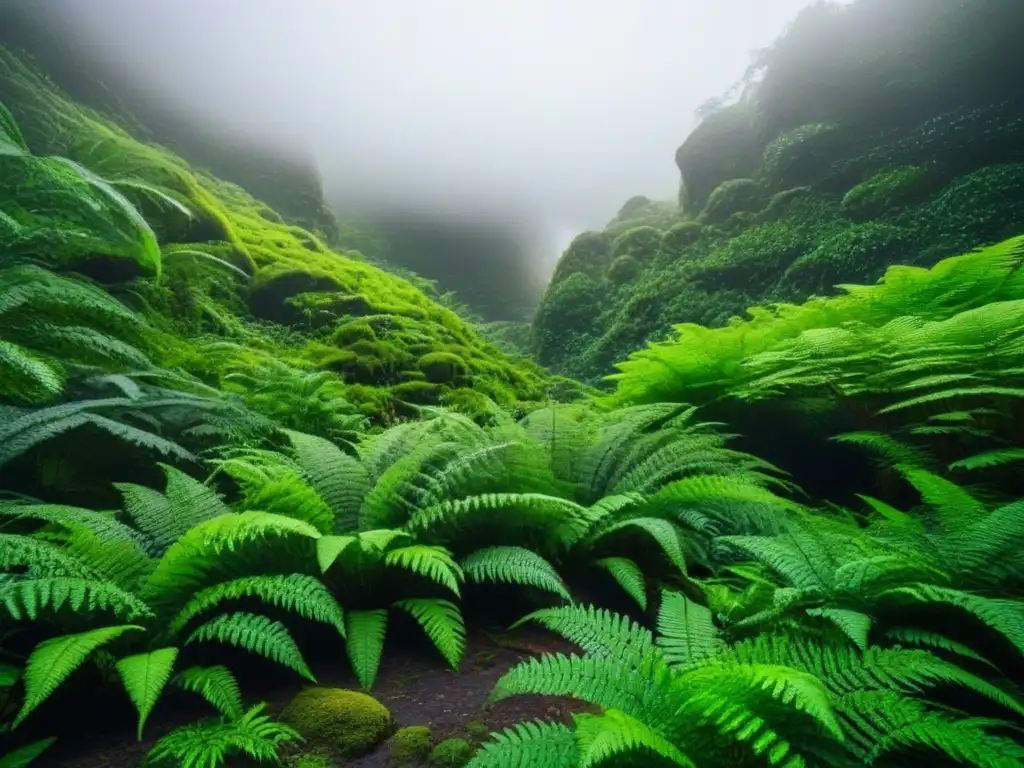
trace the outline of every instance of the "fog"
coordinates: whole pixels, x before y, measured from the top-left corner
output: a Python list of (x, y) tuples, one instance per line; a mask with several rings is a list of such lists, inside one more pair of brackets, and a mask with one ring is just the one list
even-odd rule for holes
[(580, 230), (604, 225), (630, 195), (674, 199), (678, 178), (672, 154), (694, 124), (694, 110), (707, 99), (724, 91), (742, 75), (754, 51), (771, 43), (808, 0), (144, 0), (58, 0), (59, 13), (118, 71), (180, 110), (224, 131), (316, 158), (330, 200), (347, 207), (385, 206), (513, 220), (530, 231), (538, 276), (547, 276), (562, 247)]

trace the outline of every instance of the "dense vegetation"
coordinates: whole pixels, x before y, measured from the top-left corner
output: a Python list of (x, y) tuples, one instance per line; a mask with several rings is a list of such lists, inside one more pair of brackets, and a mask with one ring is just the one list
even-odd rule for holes
[(542, 365), (596, 384), (616, 363), (654, 338), (666, 338), (681, 321), (720, 327), (752, 306), (832, 294), (834, 284), (875, 282), (890, 264), (930, 265), (981, 244), (998, 242), (1019, 232), (1024, 174), (1024, 104), (1019, 84), (999, 74), (1022, 64), (1015, 41), (1024, 29), (1024, 6), (999, 0), (860, 1), (841, 6), (823, 2), (806, 9), (774, 45), (762, 53), (730, 101), (710, 102), (701, 123), (679, 148), (676, 159), (682, 178), (678, 203), (632, 198), (604, 230), (582, 234), (567, 249), (532, 324), (532, 347)]
[[(950, 247), (966, 250), (1014, 224), (990, 186), (973, 202), (942, 203), (964, 217), (902, 242), (929, 250), (921, 266), (891, 266), (877, 285), (844, 285), (834, 296), (752, 309), (750, 319), (712, 328), (689, 324), (620, 364), (614, 392), (598, 395), (497, 351), (468, 323), (405, 281), (330, 247), (330, 233), (305, 230), (252, 197), (70, 100), (17, 55), (0, 52), (0, 721), (1, 768), (30, 765), (67, 734), (67, 713), (130, 704), (153, 766), (220, 766), (237, 759), (322, 768), (374, 747), (394, 724), (373, 695), (389, 637), (418, 627), (443, 664), (459, 671), (470, 631), (490, 602), (570, 641), (580, 652), (527, 658), (498, 679), (492, 701), (528, 694), (571, 695), (581, 704), (572, 724), (530, 721), (491, 736), (479, 750), (456, 738), (434, 745), (419, 723), (395, 733), (391, 756), (473, 768), (585, 766), (845, 766), (968, 765), (1001, 768), (1024, 764), (1024, 490), (1018, 470), (1024, 455), (1024, 236), (938, 261)], [(675, 209), (635, 199), (620, 218), (645, 215), (645, 227), (623, 227), (612, 260), (605, 232), (583, 235), (561, 261), (552, 290), (582, 294), (599, 280), (641, 280), (653, 243), (700, 248), (711, 222), (672, 222)], [(323, 648), (339, 649), (365, 693), (309, 687), (278, 712), (250, 693), (270, 669), (315, 683)], [(844, 194), (846, 210), (920, 215), (886, 196), (932, 179), (931, 153)], [(773, 205), (807, 212), (775, 220), (772, 238), (811, 237), (822, 259), (842, 251), (803, 192)], [(756, 182), (741, 181), (709, 193), (704, 216), (732, 218), (721, 206), (756, 207)], [(356, 714), (364, 727), (324, 756), (314, 735)], [(988, 166), (984, 172), (1012, 204), (1012, 166)], [(153, 736), (155, 721), (197, 705), (196, 718)], [(868, 216), (855, 225), (867, 240), (897, 225)], [(585, 334), (589, 315), (577, 304), (558, 321)]]

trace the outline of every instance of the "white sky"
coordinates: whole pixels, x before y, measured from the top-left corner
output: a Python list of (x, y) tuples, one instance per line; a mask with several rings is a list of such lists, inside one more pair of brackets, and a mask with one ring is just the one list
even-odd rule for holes
[(692, 127), (694, 108), (740, 79), (755, 49), (771, 44), (807, 0), (90, 0), (64, 0), (63, 14), (147, 87), (212, 122), (278, 144), (309, 148), (317, 158), (329, 192), (336, 197), (485, 212), (493, 216), (528, 217), (545, 244), (542, 260), (548, 269), (569, 237), (583, 229), (602, 226), (632, 194), (674, 198), (678, 177), (673, 153)]

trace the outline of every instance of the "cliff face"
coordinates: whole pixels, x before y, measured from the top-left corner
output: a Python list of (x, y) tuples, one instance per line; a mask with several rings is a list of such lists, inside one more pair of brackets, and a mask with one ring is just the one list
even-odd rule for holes
[(980, 244), (999, 241), (1019, 231), (1024, 215), (1024, 85), (1001, 74), (1019, 69), (1024, 57), (1015, 41), (1024, 31), (1024, 6), (992, 0), (910, 0), (905, 3), (859, 0), (847, 6), (817, 5), (805, 11), (748, 74), (748, 82), (740, 100), (707, 116), (679, 148), (675, 159), (682, 175), (679, 200), (660, 204), (634, 197), (604, 231), (581, 234), (565, 252), (533, 321), (533, 346), (541, 362), (569, 375), (597, 381), (630, 352), (684, 322), (721, 326), (750, 306), (830, 294), (837, 283), (874, 282), (889, 264), (929, 265)]

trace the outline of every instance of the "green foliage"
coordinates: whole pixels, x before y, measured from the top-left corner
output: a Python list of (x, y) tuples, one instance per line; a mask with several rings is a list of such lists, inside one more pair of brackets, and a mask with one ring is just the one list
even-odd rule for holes
[(147, 765), (173, 765), (188, 768), (203, 766), (215, 768), (226, 764), (226, 758), (238, 754), (244, 755), (256, 761), (277, 761), (278, 749), (281, 745), (301, 740), (300, 735), (293, 729), (262, 714), (265, 705), (261, 704), (252, 708), (238, 718), (194, 723), (181, 726), (159, 740), (147, 756)]
[(759, 184), (752, 179), (733, 179), (723, 182), (711, 193), (702, 213), (702, 218), (709, 224), (719, 224), (738, 212), (757, 212), (763, 206), (763, 193)]
[(408, 726), (398, 729), (388, 743), (389, 764), (397, 768), (402, 768), (402, 766), (415, 765), (423, 760), (430, 753), (432, 742), (431, 730), (425, 726)]
[(307, 738), (328, 743), (346, 757), (358, 757), (369, 751), (386, 738), (392, 727), (391, 716), (387, 708), (368, 695), (354, 691), (326, 688), (309, 688), (296, 695), (283, 711), (281, 716), (283, 720), (290, 723)]
[(661, 245), (664, 250), (673, 253), (680, 251), (697, 242), (702, 237), (704, 226), (699, 222), (690, 220), (678, 222), (664, 232)]
[(615, 258), (609, 265), (606, 277), (611, 282), (615, 284), (620, 284), (625, 283), (631, 280), (638, 274), (641, 269), (641, 265), (633, 255), (625, 254)]
[(867, 180), (850, 189), (842, 199), (842, 208), (856, 218), (872, 218), (885, 212), (895, 206), (905, 204), (930, 191), (934, 181), (935, 169), (928, 166), (909, 165), (877, 173)]
[(448, 738), (436, 745), (430, 753), (428, 761), (429, 765), (439, 768), (464, 768), (469, 762), (474, 750), (471, 744), (463, 738)]

